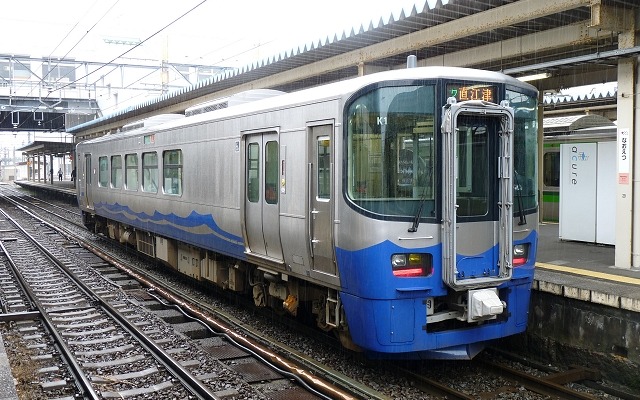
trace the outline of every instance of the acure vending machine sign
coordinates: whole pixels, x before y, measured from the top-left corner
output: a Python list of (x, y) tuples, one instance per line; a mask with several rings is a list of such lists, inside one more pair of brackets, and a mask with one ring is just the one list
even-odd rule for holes
[(599, 142), (560, 144), (560, 193), (559, 216), (559, 235), (561, 239), (581, 241), (604, 244), (615, 244), (615, 220), (616, 164), (610, 161), (616, 158), (616, 141), (601, 141)]

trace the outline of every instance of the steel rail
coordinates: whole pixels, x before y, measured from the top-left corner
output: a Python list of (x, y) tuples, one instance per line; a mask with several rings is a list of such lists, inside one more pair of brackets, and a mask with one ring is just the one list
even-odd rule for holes
[[(40, 314), (40, 318), (52, 336), (57, 345), (60, 349), (60, 353), (70, 367), (70, 371), (78, 384), (78, 388), (84, 396), (88, 396), (92, 399), (102, 399), (94, 389), (89, 379), (83, 372), (82, 368), (73, 356), (71, 351), (51, 320), (44, 307), (40, 302), (28, 283), (24, 279), (20, 273), (17, 265), (3, 243), (0, 240), (0, 249), (3, 251), (14, 274), (29, 300), (32, 306), (36, 308)], [(12, 218), (1, 208), (0, 213), (8, 220), (16, 226), (30, 240), (34, 243), (38, 242), (27, 232)]]
[(507, 366), (483, 360), (477, 361), (488, 369), (496, 371), (500, 375), (509, 379), (516, 381), (521, 384), (527, 389), (540, 394), (566, 400), (592, 400), (597, 399), (593, 395), (576, 391), (556, 383), (551, 380), (534, 376), (514, 369)]
[[(203, 399), (210, 399), (217, 400), (219, 399), (206, 385), (196, 378), (185, 368), (176, 361), (170, 355), (157, 345), (123, 315), (105, 301), (81, 280), (67, 267), (23, 229), (7, 214), (2, 210), (0, 210), (11, 221), (53, 262), (59, 267), (89, 296), (111, 317), (115, 320), (144, 346), (146, 350), (165, 366), (170, 373), (177, 378), (189, 391)], [(17, 208), (54, 230), (60, 231), (58, 228), (53, 226), (16, 203), (12, 201)], [(47, 320), (51, 330), (56, 336), (58, 333), (42, 308), (43, 319)], [(80, 371), (82, 370), (73, 357), (69, 356), (73, 366)], [(65, 352), (72, 354), (60, 336), (59, 338), (61, 346), (64, 346)], [(93, 391), (88, 379), (85, 376), (86, 382)], [(32, 297), (33, 293), (29, 292)], [(82, 381), (84, 387), (85, 382)]]

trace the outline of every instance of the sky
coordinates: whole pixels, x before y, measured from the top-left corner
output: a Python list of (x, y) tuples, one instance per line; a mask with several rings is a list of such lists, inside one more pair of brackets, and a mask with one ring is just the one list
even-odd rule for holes
[[(241, 67), (259, 59), (264, 59), (307, 43), (316, 43), (344, 30), (349, 33), (352, 27), (357, 31), (361, 24), (367, 27), (373, 19), (375, 27), (381, 18), (387, 23), (392, 14), (396, 20), (403, 8), (409, 14), (415, 3), (420, 9), (427, 1), (399, 0), (325, 0), (321, 2), (310, 2), (298, 0), (237, 0), (230, 1), (204, 0), (161, 1), (155, 0), (62, 0), (54, 1), (32, 0), (26, 3), (12, 1), (4, 3), (0, 19), (4, 37), (0, 42), (0, 54), (16, 54), (56, 58), (61, 57), (85, 60), (108, 62), (128, 51), (122, 58), (140, 60), (159, 60), (164, 58), (173, 63)], [(115, 42), (142, 43), (134, 49), (132, 44), (116, 44)], [(427, 0), (433, 6), (436, 0)]]
[[(437, 0), (325, 0), (321, 2), (309, 2), (301, 0), (188, 0), (174, 1), (142, 0), (31, 0), (27, 2), (8, 1), (3, 3), (0, 20), (3, 36), (0, 40), (0, 55), (21, 55), (55, 60), (61, 58), (107, 63), (158, 64), (163, 58), (174, 64), (205, 65), (235, 68), (245, 67), (312, 43), (317, 44), (335, 36), (341, 37), (344, 30), (348, 36), (352, 29), (357, 33), (361, 25), (367, 28), (372, 20), (375, 27), (381, 19), (387, 24), (392, 16), (396, 21), (403, 10), (408, 15), (414, 7), (421, 10), (427, 2), (433, 8)], [(0, 132), (0, 148), (21, 146), (35, 140), (53, 140), (43, 133), (32, 133), (30, 137), (22, 133)]]

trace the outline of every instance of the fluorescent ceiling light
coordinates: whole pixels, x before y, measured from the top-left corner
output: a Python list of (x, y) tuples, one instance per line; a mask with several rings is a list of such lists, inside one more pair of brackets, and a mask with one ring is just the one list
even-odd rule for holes
[(551, 77), (551, 73), (538, 73), (540, 74), (536, 74), (519, 77), (515, 78), (523, 82), (527, 82), (532, 81), (539, 80)]

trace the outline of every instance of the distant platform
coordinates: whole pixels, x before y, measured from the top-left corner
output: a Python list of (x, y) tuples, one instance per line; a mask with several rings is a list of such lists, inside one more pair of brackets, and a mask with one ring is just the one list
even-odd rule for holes
[(64, 196), (72, 198), (76, 198), (76, 190), (75, 186), (76, 182), (74, 182), (67, 180), (60, 181), (55, 179), (53, 182), (46, 181), (40, 181), (20, 180), (18, 181), (14, 181), (14, 184), (26, 188), (39, 191), (50, 192)]

